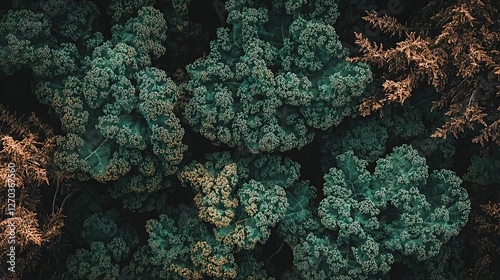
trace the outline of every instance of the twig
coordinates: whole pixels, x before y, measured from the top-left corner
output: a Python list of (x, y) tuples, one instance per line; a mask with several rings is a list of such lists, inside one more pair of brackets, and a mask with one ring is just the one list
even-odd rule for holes
[(282, 242), (278, 250), (271, 255), (268, 259), (268, 261), (282, 250), (284, 243), (285, 242)]

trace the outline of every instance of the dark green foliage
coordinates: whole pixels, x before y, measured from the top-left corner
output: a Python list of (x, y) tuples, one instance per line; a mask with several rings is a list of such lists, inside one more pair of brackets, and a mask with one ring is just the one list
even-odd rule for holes
[(307, 237), (304, 242), (294, 247), (294, 264), (301, 273), (304, 279), (324, 280), (329, 279), (368, 279), (367, 275), (375, 276), (378, 279), (384, 273), (390, 270), (390, 265), (393, 260), (391, 254), (379, 254), (379, 244), (372, 240), (360, 240), (353, 244), (357, 247), (353, 247), (351, 244), (343, 243), (337, 243), (327, 236), (320, 238), (311, 233)]
[[(381, 76), (363, 63), (352, 63), (344, 46), (365, 10), (373, 8), (372, 0), (226, 0), (225, 11), (209, 11), (206, 7), (220, 8), (221, 1), (159, 0), (102, 0), (14, 0), (8, 10), (0, 10), (0, 81), (19, 76), (23, 83), (31, 82), (34, 94), (57, 129), (57, 148), (50, 169), (69, 171), (79, 180), (74, 187), (62, 185), (54, 192), (42, 196), (44, 208), (66, 203), (62, 214), (67, 215), (62, 236), (47, 252), (60, 255), (51, 279), (268, 279), (387, 279), (402, 266), (407, 279), (461, 279), (465, 274), (462, 252), (464, 235), (457, 235), (467, 222), (471, 204), (465, 187), (498, 184), (499, 150), (486, 146), (481, 152), (471, 143), (466, 152), (456, 139), (430, 137), (448, 117), (431, 110), (437, 92), (424, 87), (413, 89), (420, 94), (407, 98), (401, 106), (384, 105), (379, 115), (359, 116), (361, 101), (375, 91), (373, 76)], [(489, 219), (498, 216), (497, 205), (485, 206), (489, 216), (476, 216), (477, 230), (485, 235), (473, 243), (485, 247), (497, 229)], [(494, 247), (476, 261), (474, 272), (490, 266), (489, 259), (495, 260)], [(41, 279), (36, 270), (28, 273), (22, 279)], [(36, 165), (36, 158), (25, 165)], [(211, 12), (217, 22), (208, 19)]]
[(22, 10), (10, 10), (0, 18), (0, 69), (9, 76), (22, 68), (28, 68), (32, 69), (35, 76), (44, 77), (64, 74), (76, 70), (77, 50), (73, 44), (56, 44), (54, 39), (51, 34), (51, 21), (47, 19), (43, 13), (38, 13), (31, 10), (20, 9)]
[(357, 157), (369, 161), (369, 162), (374, 161), (384, 154), (387, 140), (389, 136), (386, 128), (380, 124), (380, 121), (372, 117), (367, 118), (359, 118), (347, 123), (342, 124), (330, 132), (329, 131), (323, 135), (323, 140), (322, 151), (323, 155), (322, 162), (323, 168), (326, 170), (334, 166), (336, 156), (351, 149)]
[(316, 189), (306, 181), (299, 181), (287, 189), (287, 196), (288, 206), (283, 218), (280, 221), (278, 228), (278, 233), (288, 245), (295, 246), (310, 232), (315, 232), (321, 230), (319, 219), (317, 218), (316, 207), (314, 204), (314, 200), (316, 197)]
[(337, 1), (339, 8), (340, 14), (336, 24), (336, 28), (338, 32), (341, 37), (347, 38), (354, 43), (354, 32), (367, 32), (366, 29), (367, 23), (361, 19), (360, 15), (365, 15), (366, 11), (371, 11), (375, 10), (379, 11), (384, 7), (375, 5), (378, 4), (384, 4), (387, 2), (383, 2), (371, 0), (339, 0)]
[[(118, 180), (109, 190), (110, 195), (114, 198), (121, 200), (125, 209), (136, 212), (147, 212), (162, 209), (164, 205), (163, 205), (172, 190), (172, 183), (169, 179), (164, 179), (160, 172), (157, 171), (150, 176), (140, 174), (126, 175)], [(139, 165), (139, 172), (143, 172), (143, 164), (148, 163), (148, 161), (146, 160)]]
[(422, 112), (414, 106), (408, 103), (407, 106), (397, 107), (389, 107), (384, 110), (383, 114), (385, 117), (380, 119), (380, 121), (387, 130), (391, 138), (399, 138), (404, 140), (408, 140), (423, 133), (425, 129), (424, 123), (422, 121)]
[(214, 233), (217, 239), (223, 243), (237, 248), (246, 250), (254, 248), (257, 243), (265, 243), (270, 236), (271, 230), (285, 215), (285, 211), (289, 205), (285, 189), (289, 188), (299, 177), (299, 165), (293, 161), (276, 156), (265, 155), (255, 158), (243, 158), (231, 157), (229, 153), (217, 153), (206, 156), (207, 161), (203, 164), (195, 162), (185, 167), (179, 174), (179, 178), (184, 185), (193, 187), (198, 193), (193, 200), (199, 209), (199, 217), (209, 223), (215, 225)]
[(203, 275), (215, 277), (222, 279), (233, 279), (236, 275), (236, 266), (233, 253), (230, 246), (217, 242), (207, 225), (198, 218), (193, 209), (182, 209), (178, 218), (174, 220), (165, 215), (161, 215), (159, 220), (149, 220), (146, 229), (150, 236), (148, 243), (153, 253), (152, 264), (161, 268), (159, 274), (162, 279), (202, 279)]
[[(145, 245), (137, 250), (133, 255), (130, 263), (123, 268), (122, 274), (125, 279), (150, 280), (159, 279), (167, 279), (162, 271), (163, 269), (157, 260), (154, 264), (152, 261), (158, 258), (152, 252), (151, 246)], [(176, 279), (172, 277), (171, 279)]]
[[(215, 144), (226, 144), (248, 150), (252, 153), (279, 151), (287, 151), (295, 148), (299, 149), (312, 141), (316, 129), (326, 129), (339, 124), (346, 117), (356, 115), (358, 102), (365, 95), (365, 89), (372, 79), (371, 73), (365, 65), (346, 62), (346, 54), (332, 25), (338, 9), (333, 1), (319, 1), (314, 4), (305, 0), (300, 4), (290, 1), (274, 1), (275, 9), (271, 10), (259, 5), (259, 1), (228, 1), (227, 8), (229, 12), (227, 21), (233, 27), (218, 29), (217, 39), (211, 43), (211, 51), (207, 56), (186, 67), (191, 78), (186, 88), (191, 95), (184, 113), (187, 122), (196, 130)], [(321, 22), (317, 17), (330, 19)]]
[(120, 272), (121, 264), (131, 253), (131, 248), (135, 247), (138, 243), (137, 234), (126, 225), (120, 226), (120, 217), (118, 212), (114, 210), (98, 213), (91, 216), (85, 220), (83, 230), (81, 234), (82, 238), (86, 241), (91, 249), (78, 249), (74, 254), (69, 256), (66, 263), (67, 271), (66, 279), (116, 279)]
[(106, 12), (112, 17), (113, 21), (117, 22), (124, 21), (129, 18), (134, 16), (134, 15), (141, 7), (148, 6), (153, 6), (157, 0), (110, 0), (109, 6), (107, 8)]
[(266, 273), (266, 269), (263, 263), (257, 259), (252, 255), (252, 251), (248, 252), (245, 252), (241, 254), (236, 255), (236, 259), (243, 260), (239, 262), (239, 268), (236, 280), (246, 280), (250, 279), (263, 280), (276, 280), (273, 278), (269, 278)]
[(416, 106), (409, 102), (401, 107), (395, 107), (389, 106), (385, 107), (381, 116), (358, 117), (352, 121), (344, 123), (333, 129), (323, 133), (321, 150), (323, 154), (322, 167), (326, 171), (334, 165), (336, 156), (348, 150), (352, 150), (357, 157), (372, 162), (382, 156), (387, 148), (404, 143), (410, 144), (418, 151), (419, 155), (427, 157), (427, 163), (431, 169), (449, 168), (453, 166), (453, 158), (456, 148), (455, 138), (430, 138), (440, 119), (440, 115), (420, 109), (430, 107), (430, 100), (423, 100)]
[(467, 221), (470, 210), (470, 203), (467, 192), (461, 186), (461, 179), (450, 170), (437, 170), (428, 175), (428, 168), (425, 161), (410, 145), (395, 147), (392, 153), (378, 160), (373, 174), (366, 170), (367, 161), (357, 158), (351, 150), (336, 157), (337, 167), (331, 169), (325, 176), (325, 184), (323, 190), (325, 197), (320, 203), (318, 214), (321, 219), (321, 224), (328, 230), (323, 233), (311, 233), (298, 245), (293, 247), (294, 263), (305, 279), (359, 279), (378, 278), (389, 271), (393, 262), (411, 257), (421, 261), (437, 255), (442, 245), (448, 241), (452, 236), (456, 236)]
[(124, 269), (135, 279), (206, 279), (210, 276), (214, 279), (269, 279), (264, 270), (260, 270), (264, 264), (248, 253), (239, 253), (237, 257), (233, 246), (219, 242), (215, 236), (211, 226), (196, 216), (196, 211), (190, 207), (182, 206), (178, 209), (169, 209), (169, 215), (162, 214), (158, 220), (151, 220), (147, 222), (146, 229), (149, 235), (148, 246), (138, 250), (131, 265)]
[(483, 157), (478, 156), (474, 156), (465, 176), (464, 174), (464, 179), (468, 181), (474, 182), (482, 185), (499, 184), (500, 182), (500, 152), (498, 147), (492, 147), (488, 155)]
[(182, 144), (183, 130), (173, 111), (178, 92), (177, 85), (161, 70), (150, 66), (152, 58), (159, 56), (165, 49), (161, 44), (166, 30), (165, 21), (159, 11), (152, 8), (141, 8), (137, 17), (129, 20), (124, 26), (113, 26), (113, 39), (94, 49), (92, 56), (86, 58), (83, 68), (77, 75), (65, 78), (38, 82), (36, 92), (41, 102), (51, 105), (61, 120), (62, 128), (67, 134), (58, 140), (60, 149), (55, 158), (63, 169), (76, 173), (84, 179), (93, 178), (102, 182), (119, 179), (144, 162), (148, 162), (147, 168), (138, 168), (138, 175), (147, 178), (153, 177), (156, 173), (168, 175), (176, 171), (177, 165), (182, 159), (182, 154), (186, 147)]
[(460, 280), (466, 278), (466, 274), (464, 258), (464, 242), (456, 237), (452, 237), (450, 241), (443, 245), (440, 251), (437, 255), (430, 258), (422, 262), (415, 261), (413, 258), (404, 259), (403, 261), (407, 270), (403, 279), (414, 280), (429, 280), (427, 279), (440, 280), (455, 279)]

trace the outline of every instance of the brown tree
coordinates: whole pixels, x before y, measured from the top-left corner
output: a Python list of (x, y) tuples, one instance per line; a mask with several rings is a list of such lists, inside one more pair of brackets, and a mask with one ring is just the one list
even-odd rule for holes
[[(57, 242), (63, 223), (62, 207), (56, 207), (54, 197), (51, 209), (42, 206), (39, 188), (43, 185), (51, 185), (55, 190), (54, 195), (60, 194), (61, 186), (71, 179), (66, 173), (56, 170), (52, 162), (52, 158), (55, 145), (55, 136), (50, 127), (44, 124), (33, 114), (27, 119), (17, 118), (0, 105), (0, 229), (0, 256), (5, 258), (10, 251), (10, 246), (14, 245), (16, 254), (15, 265), (15, 273), (6, 269), (5, 260), (2, 260), (2, 268), (0, 272), (0, 278), (4, 277), (13, 278), (18, 277), (34, 268), (39, 260), (43, 246), (50, 246)], [(8, 191), (9, 187), (15, 191)]]
[(354, 61), (364, 61), (383, 70), (382, 87), (375, 95), (365, 99), (360, 108), (362, 114), (367, 115), (390, 103), (404, 103), (409, 97), (419, 94), (415, 91), (421, 84), (427, 84), (435, 88), (437, 95), (432, 109), (443, 110), (447, 120), (434, 132), (433, 137), (445, 137), (449, 134), (457, 137), (467, 129), (476, 130), (472, 141), (482, 145), (490, 141), (500, 145), (500, 26), (498, 4), (489, 0), (434, 1), (425, 6), (423, 13), (410, 25), (400, 23), (394, 18), (386, 15), (380, 16), (374, 11), (363, 18), (383, 32), (398, 40), (395, 46), (388, 48), (364, 38), (362, 34), (355, 34), (362, 56), (350, 59)]
[(471, 220), (473, 227), (473, 231), (471, 235), (472, 253), (474, 257), (472, 259), (471, 268), (469, 269), (467, 279), (494, 279), (498, 278), (498, 267), (497, 265), (500, 260), (500, 233), (500, 203), (489, 202), (480, 206), (481, 210), (477, 209), (471, 216)]

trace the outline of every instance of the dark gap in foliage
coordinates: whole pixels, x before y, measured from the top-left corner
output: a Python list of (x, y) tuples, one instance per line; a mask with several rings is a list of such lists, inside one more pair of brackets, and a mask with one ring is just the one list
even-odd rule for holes
[(454, 164), (453, 169), (457, 174), (458, 176), (462, 177), (466, 172), (471, 163), (471, 159), (474, 152), (473, 153), (475, 146), (468, 140), (458, 139), (457, 141), (455, 153), (453, 159)]
[[(134, 78), (130, 78), (130, 81), (133, 86), (133, 87), (137, 89), (137, 80)], [(139, 91), (136, 91), (136, 95), (138, 92)]]
[(376, 161), (371, 161), (373, 162), (368, 162), (367, 166), (366, 167), (367, 170), (372, 174), (374, 173), (376, 165)]
[(407, 269), (406, 268), (403, 264), (399, 263), (395, 263), (391, 266), (391, 270), (389, 273), (390, 280), (402, 280), (407, 273)]
[(0, 1), (0, 15), (2, 15), (8, 10), (12, 8), (12, 0), (2, 0), (4, 1)]
[[(188, 187), (176, 187), (174, 192), (170, 194), (169, 195), (167, 199), (166, 204), (175, 208), (176, 208), (182, 204), (189, 205), (191, 205), (196, 194), (192, 188)], [(172, 178), (173, 181), (178, 182), (177, 178)], [(180, 183), (176, 183), (173, 185), (180, 186)]]
[(266, 242), (266, 246), (261, 246), (262, 250), (258, 253), (259, 259), (266, 263), (270, 264), (274, 271), (273, 276), (277, 279), (282, 279), (281, 276), (288, 270), (292, 270), (292, 264), (293, 258), (292, 251), (290, 247), (277, 233), (276, 229), (272, 229), (270, 239)]
[(185, 133), (184, 139), (183, 141), (189, 148), (184, 157), (183, 161), (190, 162), (194, 159), (201, 160), (205, 154), (224, 151), (229, 151), (231, 148), (226, 145), (222, 144), (217, 146), (212, 144), (209, 140), (198, 133), (194, 132), (189, 126), (184, 125)]
[(381, 212), (378, 216), (380, 220), (384, 220), (386, 224), (391, 224), (397, 217), (398, 219), (398, 214), (399, 210), (393, 205), (392, 205), (391, 201), (388, 201), (387, 204), (386, 208), (382, 211)]
[[(35, 96), (31, 91), (31, 85), (29, 81), (32, 79), (32, 71), (27, 69), (22, 69), (15, 74), (8, 76), (0, 73), (0, 93), (2, 104), (10, 107), (10, 109), (24, 115), (29, 115), (33, 111), (42, 113), (40, 106), (42, 105), (37, 100)], [(48, 105), (46, 107), (45, 112), (47, 112)]]
[(288, 152), (281, 153), (281, 156), (290, 158), (297, 162), (301, 165), (300, 180), (309, 180), (311, 184), (318, 188), (322, 186), (324, 182), (322, 169), (321, 166), (321, 159), (322, 155), (320, 149), (319, 136), (313, 142), (305, 146), (301, 150), (294, 149)]
[(35, 95), (32, 91), (32, 71), (27, 69), (22, 69), (15, 74), (8, 76), (0, 73), (0, 98), (2, 105), (6, 106), (11, 112), (15, 112), (29, 117), (33, 111), (42, 122), (47, 123), (51, 126), (55, 134), (62, 134), (61, 125), (59, 119), (53, 113), (52, 108), (44, 104), (39, 103)]
[(99, 10), (99, 15), (94, 23), (95, 26), (96, 24), (96, 30), (100, 31), (103, 35), (105, 40), (110, 40), (111, 38), (112, 17), (106, 12), (106, 7), (110, 6), (109, 5), (109, 0), (105, 0), (107, 1), (93, 1), (93, 2)]
[(212, 25), (220, 20), (212, 3), (214, 1), (200, 0), (191, 0), (188, 7), (189, 9), (189, 18), (191, 21), (203, 23), (207, 23)]

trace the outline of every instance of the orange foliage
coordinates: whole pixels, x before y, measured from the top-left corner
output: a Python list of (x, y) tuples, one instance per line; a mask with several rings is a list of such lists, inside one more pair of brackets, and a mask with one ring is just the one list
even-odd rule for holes
[[(27, 120), (17, 118), (11, 114), (4, 108), (0, 106), (0, 191), (0, 229), (0, 256), (6, 256), (11, 246), (8, 242), (10, 231), (7, 226), (13, 221), (15, 225), (16, 269), (16, 275), (2, 269), (0, 276), (19, 276), (23, 270), (29, 270), (35, 267), (41, 254), (42, 247), (52, 245), (61, 234), (61, 230), (64, 224), (61, 212), (62, 208), (57, 209), (53, 207), (52, 211), (44, 211), (40, 201), (39, 186), (55, 182), (57, 189), (64, 180), (70, 179), (66, 174), (54, 169), (52, 159), (55, 143), (55, 136), (50, 128), (39, 120), (35, 115), (31, 115)], [(13, 215), (9, 215), (8, 202), (8, 167), (9, 163), (15, 164), (15, 210)]]
[(490, 0), (462, 0), (454, 2), (431, 1), (425, 8), (422, 16), (411, 27), (401, 24), (395, 18), (385, 15), (380, 17), (374, 11), (363, 18), (385, 33), (400, 39), (393, 48), (386, 48), (381, 44), (373, 43), (359, 34), (355, 34), (362, 56), (349, 59), (353, 61), (363, 61), (384, 69), (382, 89), (374, 95), (364, 100), (360, 107), (361, 114), (367, 115), (391, 103), (403, 103), (414, 94), (417, 87), (424, 83), (433, 86), (439, 95), (433, 105), (433, 109), (444, 109), (448, 120), (434, 133), (432, 137), (446, 137), (449, 133), (457, 137), (466, 129), (479, 130), (472, 141), (483, 145), (490, 141), (500, 145), (500, 53), (497, 49), (500, 44), (500, 14)]
[(500, 254), (500, 244), (498, 240), (500, 240), (500, 203), (490, 203), (481, 205), (481, 210), (472, 215), (472, 220), (475, 232), (471, 241), (474, 249), (474, 261), (472, 269), (469, 271), (467, 279), (494, 279), (498, 278), (495, 272), (499, 268), (495, 265), (498, 263)]

